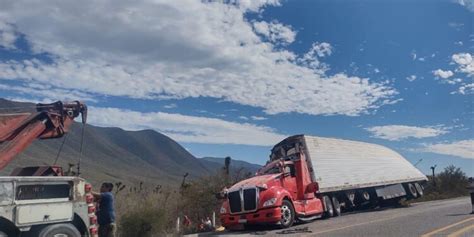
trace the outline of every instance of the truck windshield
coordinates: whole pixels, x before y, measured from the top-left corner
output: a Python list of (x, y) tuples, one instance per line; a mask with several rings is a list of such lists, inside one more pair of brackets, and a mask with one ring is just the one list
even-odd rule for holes
[(280, 167), (278, 166), (278, 162), (273, 162), (268, 164), (259, 171), (258, 174), (259, 175), (276, 174), (281, 173)]

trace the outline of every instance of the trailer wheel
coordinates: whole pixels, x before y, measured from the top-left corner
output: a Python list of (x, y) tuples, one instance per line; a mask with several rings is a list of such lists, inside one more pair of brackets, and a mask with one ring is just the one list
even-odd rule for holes
[(417, 198), (418, 196), (417, 190), (416, 189), (414, 185), (412, 184), (414, 183), (408, 183), (407, 185), (410, 197), (413, 198)]
[(81, 237), (81, 235), (74, 225), (65, 223), (61, 223), (63, 224), (56, 224), (48, 225), (34, 233), (34, 236), (43, 237), (55, 237), (59, 236), (64, 237)]
[(323, 200), (325, 207), (325, 211), (323, 215), (324, 218), (329, 218), (334, 216), (334, 209), (331, 200), (328, 196), (323, 196)]
[(332, 203), (334, 211), (334, 216), (340, 216), (341, 214), (341, 208), (340, 204), (338, 200), (334, 195), (332, 198)]
[(419, 183), (415, 183), (415, 187), (417, 191), (417, 192), (420, 197), (424, 195), (423, 188)]
[(290, 201), (285, 199), (286, 200), (283, 200), (281, 208), (281, 217), (280, 224), (279, 224), (281, 228), (287, 228), (292, 226), (295, 218), (295, 212), (293, 206)]
[(370, 200), (370, 193), (367, 191), (363, 191), (361, 194), (362, 200), (365, 202)]

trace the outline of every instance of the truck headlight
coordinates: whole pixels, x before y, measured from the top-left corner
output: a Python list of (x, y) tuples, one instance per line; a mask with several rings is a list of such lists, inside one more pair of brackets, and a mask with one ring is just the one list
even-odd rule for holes
[(221, 207), (220, 210), (220, 214), (225, 214), (227, 212), (226, 209), (227, 208)]
[(273, 206), (276, 202), (277, 200), (277, 198), (271, 198), (264, 202), (263, 207)]

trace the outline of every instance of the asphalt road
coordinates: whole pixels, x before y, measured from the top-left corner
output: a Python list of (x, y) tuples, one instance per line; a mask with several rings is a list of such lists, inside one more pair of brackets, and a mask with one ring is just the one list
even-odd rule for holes
[(413, 204), (409, 207), (393, 208), (385, 208), (368, 211), (349, 213), (344, 214), (339, 217), (323, 220), (316, 220), (312, 222), (304, 224), (298, 224), (288, 229), (284, 230), (272, 228), (261, 228), (249, 231), (240, 231), (202, 234), (194, 236), (303, 236), (368, 236), (378, 236), (382, 237), (397, 236), (420, 236), (424, 237), (437, 236), (447, 236), (451, 237), (468, 236), (474, 236), (474, 215), (470, 214), (471, 209), (470, 200), (467, 198), (452, 199), (439, 201), (435, 201)]

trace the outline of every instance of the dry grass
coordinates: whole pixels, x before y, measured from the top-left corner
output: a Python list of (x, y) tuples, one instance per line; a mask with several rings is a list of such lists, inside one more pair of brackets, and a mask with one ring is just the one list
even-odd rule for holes
[[(220, 221), (218, 217), (221, 201), (216, 198), (215, 194), (221, 191), (223, 188), (250, 176), (245, 170), (238, 170), (228, 174), (224, 170), (214, 175), (199, 178), (188, 183), (184, 182), (178, 187), (147, 186), (146, 184), (141, 183), (135, 187), (123, 187), (116, 182), (119, 191), (116, 194), (115, 201), (119, 236), (134, 236), (147, 237), (169, 235), (176, 235), (199, 232), (198, 227), (202, 219), (211, 218), (214, 211), (216, 214), (216, 222)], [(187, 226), (181, 225), (181, 233), (177, 233), (176, 228), (176, 221), (179, 216), (182, 221), (185, 215), (191, 220), (191, 224)]]
[(119, 192), (116, 196), (116, 211), (119, 236), (139, 236), (148, 237), (155, 236), (172, 235), (176, 234), (175, 227), (175, 223), (177, 216), (178, 193), (169, 189), (156, 192), (144, 189), (140, 191), (131, 191)]

